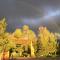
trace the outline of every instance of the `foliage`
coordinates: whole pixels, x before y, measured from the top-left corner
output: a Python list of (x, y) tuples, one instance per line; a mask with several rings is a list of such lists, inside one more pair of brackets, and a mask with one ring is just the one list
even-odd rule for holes
[(7, 26), (5, 17), (1, 19), (0, 22), (0, 35), (4, 33), (6, 29), (6, 25)]
[(22, 38), (27, 38), (25, 39), (29, 42), (28, 46), (30, 46), (31, 52), (31, 56), (33, 56), (34, 58), (35, 54), (35, 47), (37, 39), (36, 35), (35, 34), (32, 30), (30, 30), (29, 26), (25, 25), (23, 27), (23, 35), (24, 37)]
[(38, 38), (36, 35), (34, 32), (34, 31), (31, 30), (28, 25), (24, 25), (21, 30), (21, 28), (16, 29), (13, 33), (10, 33), (6, 32), (7, 22), (6, 24), (6, 20), (5, 16), (2, 20), (1, 18), (0, 25), (0, 53), (4, 52), (5, 51), (10, 51), (11, 55), (10, 53), (11, 58), (12, 56), (15, 57), (34, 57), (38, 56), (36, 57), (47, 56), (56, 56), (57, 48), (58, 43), (57, 45), (56, 35), (55, 37), (54, 33), (50, 32), (46, 27), (39, 27)]
[[(53, 33), (50, 33), (46, 27), (40, 27), (39, 29), (38, 42), (37, 41), (38, 45), (38, 52), (39, 54), (37, 55), (42, 56), (46, 56), (51, 55), (52, 57), (52, 54), (56, 52), (57, 48), (57, 43), (56, 38)], [(56, 54), (55, 53), (55, 55), (56, 55)]]
[(14, 33), (13, 33), (16, 38), (20, 38), (22, 35), (22, 33), (21, 29), (16, 29)]

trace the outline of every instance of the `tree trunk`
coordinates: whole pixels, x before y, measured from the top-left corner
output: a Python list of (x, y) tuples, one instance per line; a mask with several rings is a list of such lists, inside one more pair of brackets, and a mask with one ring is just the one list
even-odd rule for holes
[(3, 60), (5, 60), (5, 52), (3, 50)]

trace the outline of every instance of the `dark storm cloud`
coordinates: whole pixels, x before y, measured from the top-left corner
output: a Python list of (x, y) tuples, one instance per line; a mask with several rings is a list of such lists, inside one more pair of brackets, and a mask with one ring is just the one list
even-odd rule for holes
[[(60, 28), (59, 24), (60, 25), (60, 16), (56, 17), (55, 19), (53, 19), (53, 23), (50, 22), (49, 20), (47, 23), (46, 21), (42, 21), (40, 19), (36, 19), (36, 18), (40, 18), (43, 17), (44, 15), (48, 14), (49, 11), (56, 11), (56, 10), (60, 10), (60, 0), (0, 0), (0, 19), (2, 16), (6, 16), (7, 19), (8, 27), (7, 29), (8, 31), (13, 31), (16, 27), (21, 27), (23, 25), (28, 23), (31, 26), (31, 24), (32, 24), (33, 27), (35, 28), (36, 25), (38, 27), (39, 25), (44, 25), (47, 26), (51, 31), (59, 31), (60, 32), (59, 28)], [(33, 18), (33, 20), (34, 20), (33, 23), (30, 24), (30, 22), (32, 22), (31, 18)], [(29, 21), (26, 20), (25, 19), (31, 20), (31, 21), (29, 22)], [(36, 21), (37, 20), (37, 22), (35, 22), (35, 24), (34, 24), (34, 21)], [(58, 25), (58, 27), (56, 26), (55, 25), (57, 24)], [(27, 22), (24, 22), (24, 21), (27, 21)], [(35, 25), (34, 27), (33, 24)], [(40, 22), (38, 23), (38, 22)], [(51, 27), (51, 26), (53, 26)], [(50, 19), (49, 19), (50, 20)], [(51, 21), (52, 21), (52, 20)], [(56, 23), (56, 24), (55, 24)], [(54, 25), (55, 24), (55, 25)], [(59, 28), (58, 27), (59, 27)]]

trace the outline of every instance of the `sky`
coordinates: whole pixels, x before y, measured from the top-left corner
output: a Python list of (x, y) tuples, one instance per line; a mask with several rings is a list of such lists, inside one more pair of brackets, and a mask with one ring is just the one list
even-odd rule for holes
[(39, 26), (46, 26), (50, 31), (55, 32), (60, 32), (60, 0), (0, 0), (0, 17), (1, 19), (4, 15), (5, 16), (7, 20), (6, 19), (8, 26), (7, 27), (7, 31), (11, 32), (15, 30), (18, 26), (20, 29), (23, 25), (28, 24), (32, 30), (36, 31), (37, 30)]

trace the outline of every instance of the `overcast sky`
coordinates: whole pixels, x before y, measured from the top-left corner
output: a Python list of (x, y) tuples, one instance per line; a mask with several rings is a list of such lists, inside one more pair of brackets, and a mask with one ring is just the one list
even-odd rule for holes
[[(0, 0), (0, 17), (1, 19), (4, 15), (7, 19), (8, 26), (7, 30), (10, 31), (14, 31), (14, 29), (17, 29), (15, 28), (20, 27), (24, 25), (24, 24), (28, 24), (34, 31), (36, 28), (36, 31), (38, 27), (42, 25), (47, 26), (47, 28), (51, 31), (56, 32), (60, 32), (60, 0)], [(46, 15), (48, 17), (46, 20)]]

